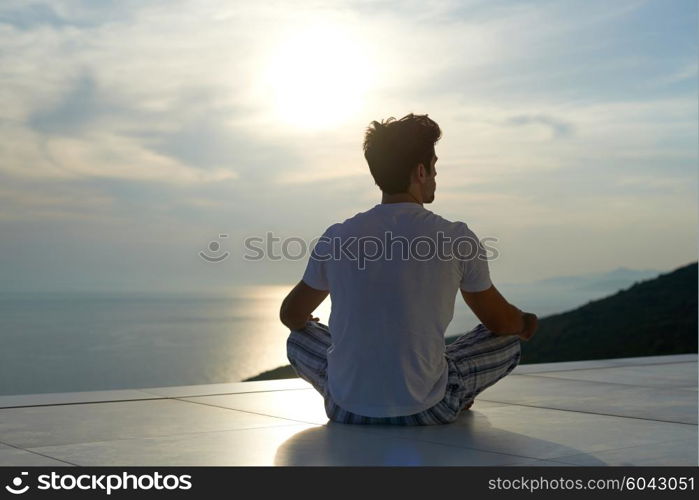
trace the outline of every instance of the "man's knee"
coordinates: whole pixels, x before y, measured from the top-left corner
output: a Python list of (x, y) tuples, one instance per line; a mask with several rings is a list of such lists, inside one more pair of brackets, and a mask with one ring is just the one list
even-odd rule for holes
[(287, 358), (289, 361), (292, 367), (297, 368), (297, 361), (296, 354), (298, 346), (301, 344), (301, 340), (302, 332), (298, 330), (291, 330), (287, 338), (286, 345)]
[(327, 348), (324, 342), (318, 340), (307, 326), (300, 330), (291, 330), (287, 338), (286, 346), (287, 354), (287, 358), (300, 377), (306, 379), (305, 374), (313, 373), (313, 375), (324, 372), (327, 364), (326, 354)]
[(302, 334), (302, 330), (290, 330), (288, 335), (287, 338), (287, 345), (288, 347), (289, 343), (299, 339)]
[(517, 336), (516, 340), (511, 343), (509, 347), (509, 358), (510, 362), (507, 367), (503, 375), (503, 377), (510, 374), (518, 365), (521, 359), (521, 341)]

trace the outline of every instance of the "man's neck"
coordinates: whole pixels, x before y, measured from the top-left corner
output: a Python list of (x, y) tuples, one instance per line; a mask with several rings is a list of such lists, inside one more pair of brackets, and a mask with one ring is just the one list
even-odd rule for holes
[(381, 203), (384, 204), (408, 202), (416, 203), (422, 205), (422, 201), (417, 198), (409, 192), (403, 193), (391, 194), (383, 193)]

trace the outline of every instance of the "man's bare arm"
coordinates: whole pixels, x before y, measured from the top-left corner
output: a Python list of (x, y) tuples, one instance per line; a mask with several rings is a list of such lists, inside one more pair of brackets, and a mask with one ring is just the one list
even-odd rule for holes
[(279, 315), (281, 322), (291, 330), (298, 330), (303, 328), (314, 310), (319, 306), (328, 295), (330, 291), (324, 290), (318, 290), (311, 287), (301, 280), (290, 292), (282, 302)]
[(525, 313), (508, 302), (493, 285), (484, 291), (476, 292), (468, 292), (461, 290), (462, 295), (466, 303), (485, 327), (496, 335), (517, 335), (525, 341), (532, 337), (538, 325), (538, 319), (536, 315), (531, 313)]

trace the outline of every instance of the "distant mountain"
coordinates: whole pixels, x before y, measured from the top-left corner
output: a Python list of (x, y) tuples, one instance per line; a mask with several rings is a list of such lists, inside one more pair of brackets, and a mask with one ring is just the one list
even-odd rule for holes
[[(697, 353), (698, 324), (697, 293), (698, 288), (697, 273), (698, 266), (696, 262), (649, 280), (638, 282), (626, 289), (601, 299), (595, 300), (573, 310), (540, 318), (537, 334), (529, 342), (522, 342), (522, 364), (533, 363), (692, 353)], [(457, 337), (449, 337), (447, 343), (452, 341)]]
[(657, 277), (661, 272), (657, 270), (636, 270), (623, 267), (620, 267), (609, 272), (592, 275), (587, 283), (581, 283), (578, 285), (580, 289), (591, 290), (598, 290), (621, 289), (625, 288), (638, 281), (646, 280)]
[(551, 287), (605, 292), (617, 290), (625, 288), (638, 281), (644, 280), (658, 276), (662, 272), (658, 270), (639, 270), (623, 267), (619, 267), (610, 271), (602, 273), (593, 273), (581, 275), (559, 276), (521, 284), (512, 284), (504, 283), (503, 286), (511, 287), (542, 288), (551, 288)]
[[(536, 283), (553, 286), (570, 286), (573, 282), (582, 287), (607, 286), (614, 281), (627, 283), (649, 274), (657, 277), (634, 283), (629, 287), (606, 297), (591, 301), (573, 310), (540, 318), (538, 332), (529, 342), (522, 342), (522, 357), (521, 364), (689, 353), (697, 353), (698, 323), (697, 295), (698, 285), (698, 264), (695, 262), (659, 276), (657, 271), (641, 271), (619, 268), (613, 271), (596, 275), (561, 277), (542, 281)], [(260, 374), (245, 381), (296, 377), (295, 371), (287, 365)], [(459, 336), (453, 336), (446, 339), (448, 345)]]

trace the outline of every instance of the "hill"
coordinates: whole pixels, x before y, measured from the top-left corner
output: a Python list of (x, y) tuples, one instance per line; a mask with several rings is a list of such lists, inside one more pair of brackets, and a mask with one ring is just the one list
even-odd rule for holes
[(695, 262), (649, 280), (638, 282), (626, 289), (601, 299), (595, 300), (573, 310), (548, 316), (539, 320), (539, 328), (534, 338), (522, 344), (522, 363), (535, 363), (690, 353), (697, 352), (698, 313), (697, 304), (697, 263)]

